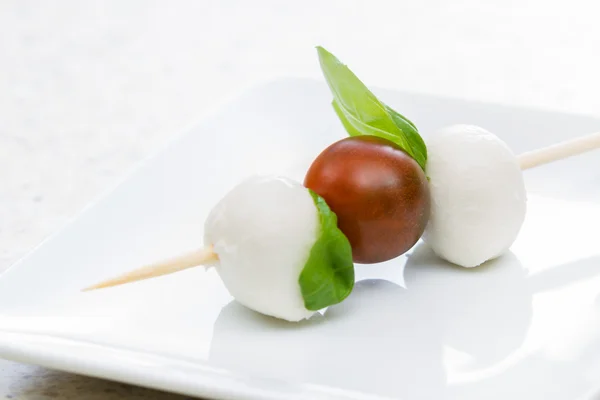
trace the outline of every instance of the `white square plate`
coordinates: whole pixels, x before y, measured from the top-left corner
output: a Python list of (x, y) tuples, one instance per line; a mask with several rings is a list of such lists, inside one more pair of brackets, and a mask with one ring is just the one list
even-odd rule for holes
[[(295, 325), (260, 316), (234, 303), (215, 273), (198, 269), (111, 289), (83, 294), (80, 288), (129, 269), (200, 246), (204, 218), (220, 197), (242, 178), (253, 173), (281, 173), (300, 180), (312, 159), (326, 146), (345, 135), (330, 106), (331, 96), (324, 82), (289, 79), (256, 87), (179, 136), (162, 152), (145, 163), (111, 193), (79, 215), (67, 228), (50, 239), (0, 277), (0, 355), (9, 359), (191, 395), (235, 399), (509, 399), (577, 399), (595, 396), (600, 376), (600, 155), (597, 151), (525, 172), (530, 197), (525, 225), (511, 253), (474, 271), (451, 267), (437, 259), (420, 244), (407, 255), (381, 265), (357, 266), (357, 286), (350, 298), (311, 321)], [(516, 153), (600, 129), (600, 120), (379, 90), (375, 91), (383, 100), (415, 122), (423, 134), (451, 123), (476, 123), (500, 135)]]

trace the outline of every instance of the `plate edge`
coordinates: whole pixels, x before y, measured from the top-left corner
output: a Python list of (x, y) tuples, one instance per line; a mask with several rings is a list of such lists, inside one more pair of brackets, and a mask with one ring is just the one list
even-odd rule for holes
[[(254, 378), (229, 372), (225, 369), (220, 369), (172, 357), (75, 340), (46, 335), (24, 334), (0, 331), (0, 357), (12, 361), (33, 364), (52, 369), (101, 379), (105, 379), (189, 396), (200, 396), (219, 399), (254, 400), (316, 400), (320, 399), (343, 400), (390, 400), (392, 398), (316, 384), (293, 384), (280, 380), (270, 380), (298, 390), (275, 391), (271, 388), (257, 386)], [(169, 367), (170, 374), (164, 375), (165, 365)], [(85, 356), (90, 353), (94, 356)]]

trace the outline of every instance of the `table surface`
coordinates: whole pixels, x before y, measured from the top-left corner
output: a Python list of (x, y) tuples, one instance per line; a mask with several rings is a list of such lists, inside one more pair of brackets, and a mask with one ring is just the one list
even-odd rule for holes
[[(110, 0), (96, 3), (65, 0), (58, 2), (7, 0), (0, 2), (0, 216), (0, 272), (62, 226), (84, 206), (113, 185), (145, 157), (159, 150), (176, 130), (198, 117), (203, 111), (254, 82), (281, 76), (321, 77), (313, 46), (322, 44), (348, 63), (367, 84), (417, 92), (599, 116), (600, 27), (597, 23), (599, 4), (593, 0), (563, 2), (543, 0), (503, 0), (339, 1), (306, 0), (297, 2), (232, 0), (160, 2)], [(179, 399), (183, 397), (0, 360), (0, 398), (24, 399)]]

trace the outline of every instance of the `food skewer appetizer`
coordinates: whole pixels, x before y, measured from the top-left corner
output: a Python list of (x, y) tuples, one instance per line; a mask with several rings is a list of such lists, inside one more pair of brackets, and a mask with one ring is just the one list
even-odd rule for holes
[(457, 125), (443, 129), (424, 142), (413, 123), (377, 99), (353, 73), (330, 53), (319, 46), (318, 51), (322, 69), (334, 96), (333, 107), (350, 137), (332, 144), (317, 157), (308, 170), (303, 184), (284, 177), (253, 177), (237, 185), (218, 202), (205, 222), (204, 247), (196, 252), (135, 270), (122, 276), (95, 285), (85, 290), (104, 288), (169, 274), (196, 266), (215, 267), (228, 291), (238, 302), (260, 313), (291, 321), (298, 321), (309, 317), (319, 310), (343, 301), (352, 291), (354, 284), (354, 263), (374, 263), (390, 260), (406, 252), (422, 237), (440, 258), (464, 267), (473, 267), (502, 254), (511, 246), (520, 231), (526, 212), (526, 196), (522, 170), (574, 155), (600, 147), (600, 134), (594, 134), (517, 156), (497, 136), (477, 126)]

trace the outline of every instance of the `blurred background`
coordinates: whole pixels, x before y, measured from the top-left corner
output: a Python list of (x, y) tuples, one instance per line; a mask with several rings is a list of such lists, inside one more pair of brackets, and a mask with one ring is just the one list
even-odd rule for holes
[[(369, 85), (442, 96), (559, 111), (600, 117), (600, 44), (599, 5), (596, 1), (498, 0), (329, 1), (321, 0), (283, 1), (270, 0), (176, 1), (113, 0), (109, 1), (43, 1), (0, 0), (0, 272), (58, 229), (89, 202), (113, 186), (141, 160), (160, 149), (181, 128), (253, 83), (284, 76), (321, 77), (314, 46), (323, 45), (340, 57)], [(88, 379), (7, 362), (0, 362), (0, 398), (34, 399), (179, 398), (150, 391)]]

